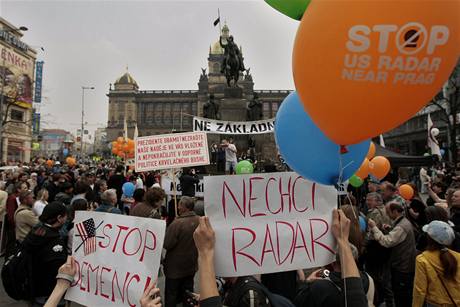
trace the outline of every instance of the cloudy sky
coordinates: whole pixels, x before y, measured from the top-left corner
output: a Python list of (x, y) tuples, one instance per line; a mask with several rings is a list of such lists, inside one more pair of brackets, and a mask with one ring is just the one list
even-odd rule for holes
[(39, 51), (38, 58), (45, 61), (43, 94), (45, 102), (40, 112), (45, 115), (46, 127), (59, 127), (75, 132), (81, 121), (81, 86), (94, 86), (96, 90), (85, 92), (85, 111), (89, 129), (94, 130), (105, 125), (107, 121), (108, 103), (106, 95), (110, 84), (126, 71), (126, 66), (143, 90), (164, 89), (196, 89), (201, 67), (207, 67), (207, 58), (210, 44), (218, 40), (218, 28), (212, 25), (219, 7), (222, 20), (227, 22), (236, 42), (243, 46), (246, 67), (250, 67), (257, 89), (294, 89), (291, 62), (292, 47), (298, 23), (272, 9), (263, 0), (195, 1), (186, 0), (146, 1), (45, 1), (33, 0), (28, 1), (2, 0), (0, 4), (0, 15), (16, 26), (23, 25), (29, 28), (22, 39), (31, 46), (42, 46), (46, 51)]

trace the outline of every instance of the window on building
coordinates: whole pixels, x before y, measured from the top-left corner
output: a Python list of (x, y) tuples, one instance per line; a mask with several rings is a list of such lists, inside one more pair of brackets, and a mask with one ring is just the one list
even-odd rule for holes
[(24, 112), (19, 110), (13, 109), (12, 109), (10, 113), (10, 116), (11, 120), (16, 121), (24, 122)]
[(220, 64), (216, 62), (216, 63), (213, 64), (213, 73), (219, 73), (220, 71)]
[(154, 108), (154, 113), (155, 125), (159, 126), (162, 124), (163, 110), (163, 103), (156, 102)]

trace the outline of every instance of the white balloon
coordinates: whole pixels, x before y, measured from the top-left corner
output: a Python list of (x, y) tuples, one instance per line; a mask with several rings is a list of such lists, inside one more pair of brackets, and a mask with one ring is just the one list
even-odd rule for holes
[(431, 131), (431, 135), (434, 137), (438, 136), (440, 132), (438, 128), (432, 128)]

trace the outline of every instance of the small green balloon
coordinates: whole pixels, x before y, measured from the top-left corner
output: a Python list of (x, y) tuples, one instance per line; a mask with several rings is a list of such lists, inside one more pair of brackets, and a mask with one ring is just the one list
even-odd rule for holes
[(265, 2), (280, 12), (296, 20), (301, 20), (301, 19), (311, 0), (265, 0)]
[(236, 174), (249, 174), (253, 173), (254, 169), (252, 164), (250, 161), (246, 160), (241, 160), (236, 166)]
[(360, 187), (364, 182), (361, 178), (355, 175), (353, 175), (353, 176), (349, 178), (349, 181), (350, 185), (351, 185), (356, 188)]

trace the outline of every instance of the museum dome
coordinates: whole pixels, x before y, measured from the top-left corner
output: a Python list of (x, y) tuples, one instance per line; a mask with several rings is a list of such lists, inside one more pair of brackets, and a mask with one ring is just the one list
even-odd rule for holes
[(136, 81), (129, 73), (130, 72), (127, 72), (124, 74), (115, 81), (115, 84), (128, 84), (135, 85), (137, 87), (138, 85)]

